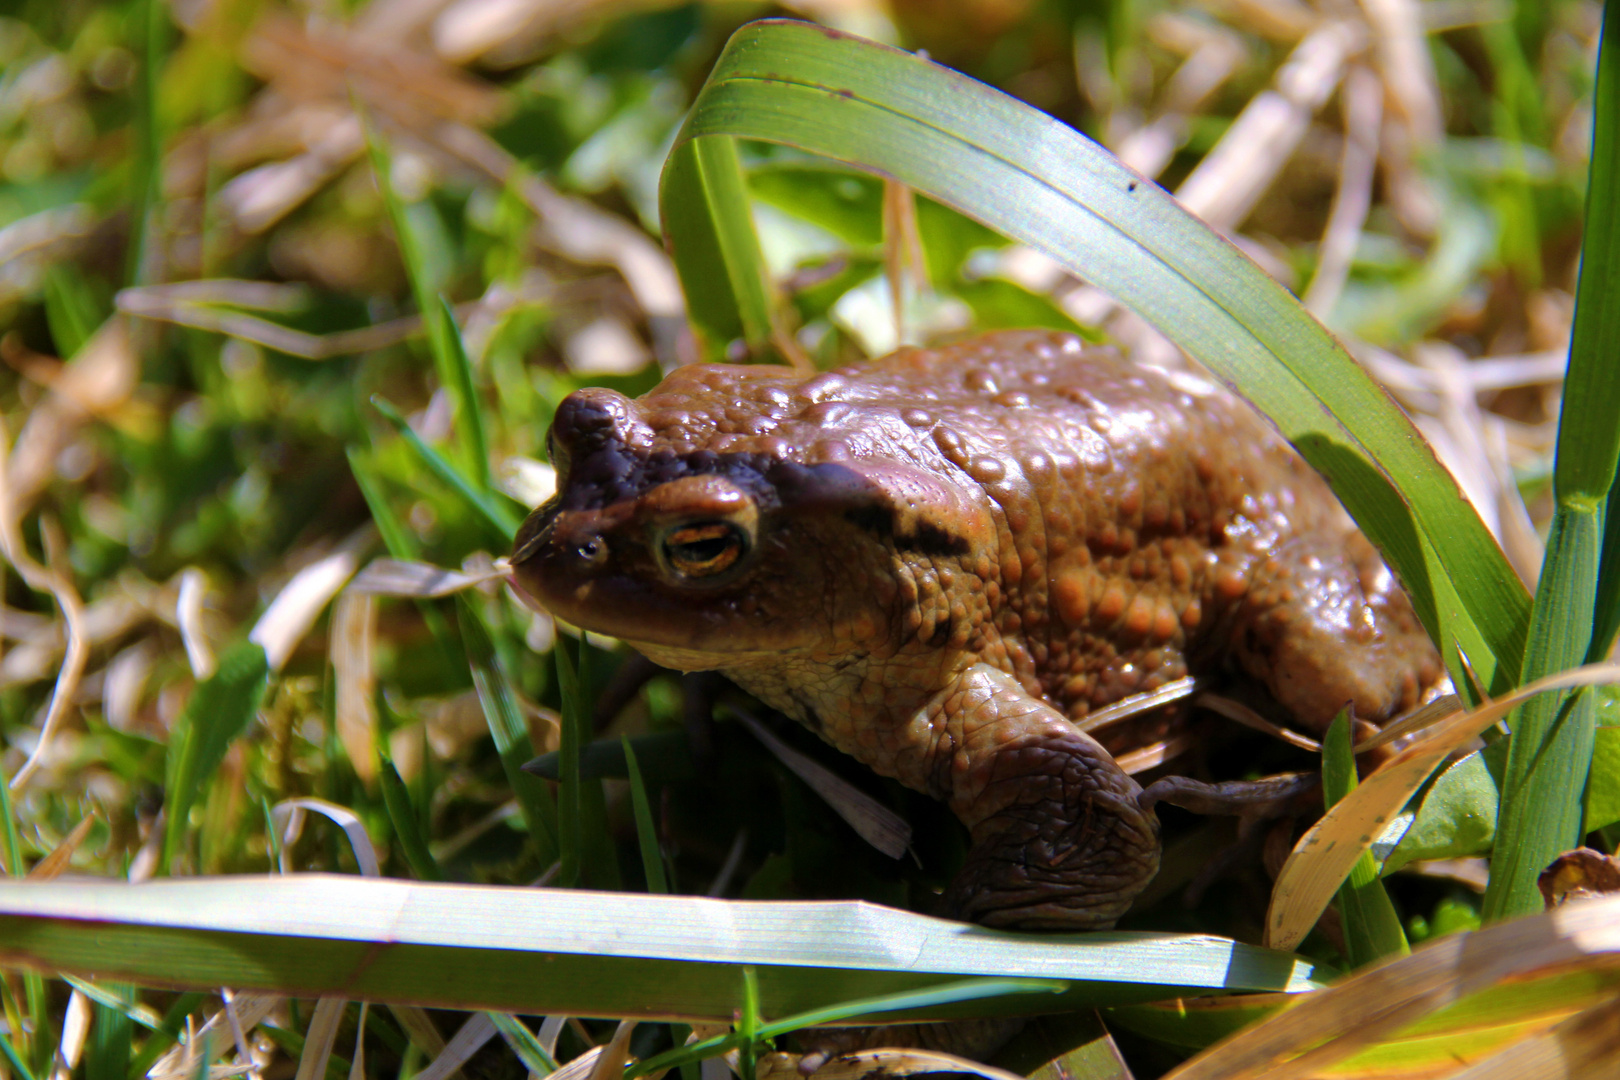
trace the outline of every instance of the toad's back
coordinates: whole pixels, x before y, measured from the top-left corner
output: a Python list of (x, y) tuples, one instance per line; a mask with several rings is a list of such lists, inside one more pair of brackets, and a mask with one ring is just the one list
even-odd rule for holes
[(638, 401), (600, 388), (573, 393), (560, 407), (549, 439), (560, 491), (525, 524), (512, 559), (519, 584), (563, 619), (622, 638), (669, 667), (719, 670), (880, 772), (949, 801), (976, 843), (946, 902), (953, 912), (997, 925), (1060, 928), (1107, 926), (1154, 873), (1158, 829), (1136, 786), (1099, 746), (1066, 719), (1186, 674), (1236, 673), (1260, 682), (1301, 724), (1320, 730), (1345, 703), (1375, 722), (1414, 704), (1443, 678), (1437, 656), (1392, 577), (1316, 475), (1238, 400), (1202, 382), (1137, 367), (1062, 334), (1005, 331), (939, 350), (912, 350), (807, 379), (780, 368), (697, 365), (679, 370)]
[[(1259, 561), (1296, 537), (1322, 537), (1328, 550), (1337, 550), (1353, 527), (1320, 478), (1249, 409), (1209, 382), (1125, 364), (1110, 350), (1084, 348), (1074, 339), (1032, 333), (994, 335), (946, 350), (905, 350), (845, 374), (851, 380), (845, 400), (893, 413), (918, 433), (931, 466), (982, 489), (992, 504), (999, 535), (993, 578), (984, 587), (1000, 593), (991, 610), (1010, 670), (1024, 681), (1037, 677), (1045, 694), (1072, 716), (1187, 675), (1187, 658), (1211, 663), (1227, 651), (1210, 639), (1229, 642), (1234, 618)], [(1345, 699), (1310, 710), (1304, 722), (1313, 726)]]

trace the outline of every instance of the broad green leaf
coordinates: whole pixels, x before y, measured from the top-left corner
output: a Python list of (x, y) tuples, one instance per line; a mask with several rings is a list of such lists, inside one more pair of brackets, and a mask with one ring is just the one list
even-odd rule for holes
[[(1296, 991), (1311, 988), (1310, 965), (1301, 959), (1212, 936), (1116, 932), (1064, 935), (1020, 935), (853, 902), (734, 902), (692, 897), (422, 883), (332, 875), (255, 876), (159, 880), (147, 883), (0, 883), (0, 955), (7, 964), (102, 975), (143, 984), (276, 990), (302, 998), (328, 995), (469, 1009), (729, 1022), (740, 1003), (739, 964), (756, 966), (762, 1016), (776, 1019), (857, 999), (938, 988), (966, 977), (1056, 979), (1071, 983), (1062, 995), (1040, 997), (1041, 1012), (1217, 992)], [(911, 1009), (893, 1019), (937, 1019), (1024, 1011), (1031, 1003), (1014, 998)]]
[(231, 741), (241, 734), (255, 714), (267, 684), (269, 668), (264, 648), (253, 642), (245, 640), (231, 647), (219, 658), (216, 672), (197, 686), (170, 735), (165, 787), (167, 796), (163, 867), (167, 871), (171, 860), (178, 855), (188, 829), (191, 810), (222, 761)]
[[(1390, 900), (1379, 878), (1377, 867), (1370, 852), (1363, 851), (1338, 891), (1338, 905), (1351, 966), (1360, 968), (1389, 955), (1408, 955), (1410, 950)], [(1356, 762), (1352, 751), (1349, 716), (1342, 710), (1331, 724), (1323, 739), (1322, 786), (1325, 805), (1329, 810), (1357, 787)]]
[(1620, 822), (1620, 726), (1601, 726), (1596, 729), (1591, 769), (1586, 792), (1584, 832), (1592, 832)]
[(752, 169), (747, 176), (748, 191), (758, 200), (825, 229), (854, 247), (876, 249), (882, 242), (882, 214), (883, 186), (880, 179), (829, 163), (768, 164)]
[(1465, 857), (1489, 852), (1495, 834), (1499, 800), (1499, 786), (1507, 751), (1506, 743), (1500, 740), (1487, 749), (1469, 754), (1446, 769), (1430, 787), (1412, 824), (1396, 848), (1385, 861), (1382, 871), (1386, 875), (1416, 860)]
[[(1075, 131), (987, 87), (909, 54), (808, 24), (764, 21), (741, 29), (724, 51), (678, 137), (672, 162), (687, 161), (693, 147), (736, 137), (782, 143), (888, 175), (1050, 255), (1137, 311), (1260, 407), (1332, 484), (1357, 520), (1394, 565), (1449, 663), (1459, 645), (1483, 683), (1493, 691), (1511, 685), (1519, 670), (1529, 602), (1502, 553), (1404, 414), (1366, 377), (1333, 338), (1275, 282), (1161, 191)], [(662, 216), (696, 232), (708, 204), (685, 198), (666, 182)], [(698, 320), (723, 318), (705, 313), (717, 295), (687, 294)], [(719, 267), (698, 264), (682, 276), (717, 275)], [(687, 260), (677, 239), (675, 259)]]

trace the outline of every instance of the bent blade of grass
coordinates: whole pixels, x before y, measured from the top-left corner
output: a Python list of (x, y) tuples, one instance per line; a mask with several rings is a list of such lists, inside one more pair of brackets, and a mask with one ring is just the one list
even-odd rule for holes
[[(1326, 1075), (1377, 1076), (1376, 1070), (1349, 1070), (1349, 1058), (1396, 1035), (1404, 1038), (1419, 1031), (1443, 1009), (1460, 1003), (1459, 1014), (1468, 1009), (1470, 996), (1496, 987), (1507, 992), (1497, 1021), (1542, 1011), (1542, 1002), (1527, 997), (1520, 988), (1528, 980), (1554, 975), (1562, 983), (1594, 976), (1607, 977), (1620, 961), (1620, 896), (1578, 903), (1477, 931), (1443, 936), (1423, 945), (1407, 957), (1367, 969), (1319, 993), (1304, 996), (1297, 1004), (1217, 1045), (1165, 1076), (1164, 1080), (1222, 1080), (1263, 1075), (1269, 1080), (1299, 1080)], [(1455, 1055), (1440, 1054), (1441, 1075), (1454, 1075)], [(1590, 987), (1592, 997), (1613, 995), (1612, 985)]]
[(726, 361), (729, 343), (741, 339), (754, 355), (762, 351), (770, 338), (774, 298), (751, 216), (749, 196), (734, 143), (724, 138), (685, 142), (672, 149), (660, 181), (661, 223), (667, 247), (672, 251), (692, 324), (706, 361)]
[[(890, 176), (1046, 253), (1133, 308), (1257, 405), (1329, 481), (1359, 523), (1396, 569), (1449, 663), (1459, 646), (1492, 692), (1511, 686), (1522, 660), (1529, 600), (1495, 541), (1407, 418), (1318, 322), (1250, 260), (1105, 150), (1061, 123), (976, 82), (915, 56), (809, 24), (777, 21), (744, 26), (730, 41), (677, 138), (677, 150), (691, 142), (737, 137), (787, 144)], [(672, 203), (666, 187), (664, 217), (704, 212), (701, 202)]]
[(1542, 679), (1476, 710), (1456, 715), (1427, 729), (1335, 805), (1302, 836), (1278, 875), (1266, 919), (1266, 945), (1279, 949), (1292, 948), (1304, 939), (1356, 862), (1452, 750), (1503, 719), (1514, 708), (1541, 692), (1620, 681), (1620, 662), (1590, 666)]
[[(1615, 481), (1620, 452), (1620, 384), (1614, 369), (1620, 346), (1620, 194), (1620, 2), (1605, 3), (1594, 98), (1594, 123), (1576, 309), (1560, 416), (1554, 475), (1555, 511), (1531, 623), (1523, 677), (1533, 679), (1608, 655), (1620, 615), (1620, 521), (1615, 520)], [(1542, 907), (1536, 877), (1559, 853), (1580, 844), (1584, 793), (1595, 741), (1596, 709), (1590, 693), (1533, 700), (1509, 723), (1514, 732), (1504, 779), (1496, 845), (1482, 914), (1489, 920), (1530, 913)]]
[[(270, 989), (305, 998), (343, 994), (352, 999), (510, 1012), (730, 1022), (738, 1003), (737, 965), (757, 967), (762, 1015), (781, 1018), (855, 999), (930, 989), (968, 977), (1023, 977), (1069, 981), (1069, 990), (1041, 1002), (1042, 1011), (1215, 993), (1311, 989), (1310, 964), (1298, 958), (1211, 936), (1116, 932), (1070, 935), (1013, 934), (854, 902), (732, 902), (696, 897), (421, 883), (332, 875), (157, 880), (147, 883), (0, 883), (0, 962), (157, 985)], [(1013, 1002), (918, 1006), (894, 1018), (938, 1019), (1019, 1011)]]

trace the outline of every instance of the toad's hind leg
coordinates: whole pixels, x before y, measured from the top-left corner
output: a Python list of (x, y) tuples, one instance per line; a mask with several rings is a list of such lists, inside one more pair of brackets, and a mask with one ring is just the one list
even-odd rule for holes
[(982, 924), (1013, 929), (1067, 931), (1110, 928), (1157, 872), (1159, 855), (1158, 822), (1139, 802), (1140, 788), (1096, 741), (1079, 731), (1051, 705), (1028, 694), (1014, 679), (986, 665), (975, 665), (930, 703), (925, 715), (934, 741), (931, 785), (970, 830), (973, 843), (964, 865), (945, 893), (945, 913)]
[(1404, 593), (1371, 544), (1357, 531), (1337, 535), (1297, 537), (1256, 566), (1234, 624), (1229, 655), (1246, 674), (1261, 681), (1275, 698), (1307, 729), (1322, 732), (1341, 708), (1350, 705), (1357, 717), (1379, 723), (1416, 706), (1445, 679), (1441, 660)]

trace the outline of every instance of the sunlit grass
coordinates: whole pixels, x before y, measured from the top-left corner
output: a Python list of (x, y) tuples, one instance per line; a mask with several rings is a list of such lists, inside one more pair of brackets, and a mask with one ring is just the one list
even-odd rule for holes
[[(0, 503), (11, 562), (0, 620), (5, 865), (107, 877), (360, 868), (339, 827), (315, 817), (290, 841), (272, 823), (275, 805), (314, 796), (353, 811), (387, 876), (759, 897), (856, 896), (923, 907), (960, 852), (953, 824), (917, 799), (821, 758), (916, 825), (922, 867), (881, 857), (748, 737), (724, 724), (704, 778), (626, 749), (628, 780), (593, 773), (587, 704), (611, 688), (619, 653), (530, 612), (495, 584), (461, 596), (386, 596), (343, 623), (326, 613), (343, 580), (314, 581), (310, 613), (267, 646), (246, 638), (300, 570), (387, 555), (482, 574), (547, 481), (540, 436), (563, 395), (595, 381), (635, 394), (654, 384), (659, 362), (780, 350), (829, 367), (895, 336), (880, 182), (757, 143), (706, 164), (725, 173), (713, 206), (755, 198), (759, 251), (724, 229), (710, 246), (729, 254), (719, 303), (695, 303), (696, 339), (678, 325), (675, 267), (650, 238), (661, 154), (738, 13), (695, 6), (590, 15), (560, 38), (541, 20), (497, 39), (454, 17), (412, 28), (403, 3), (379, 0), (308, 23), (254, 3), (23, 3), (0, 21), (0, 410), (6, 454)], [(857, 4), (844, 17), (975, 73), (1077, 126), (1190, 200), (1286, 286), (1304, 292), (1337, 242), (1348, 264), (1318, 311), (1430, 437), (1507, 553), (1435, 535), (1405, 553), (1459, 578), (1431, 601), (1433, 627), (1473, 610), (1446, 639), (1454, 672), (1502, 689), (1517, 676), (1528, 608), (1513, 573), (1534, 577), (1553, 503), (1518, 495), (1554, 474), (1561, 536), (1585, 536), (1575, 586), (1551, 576), (1541, 591), (1585, 599), (1538, 607), (1538, 625), (1572, 629), (1569, 648), (1532, 644), (1525, 677), (1603, 654), (1614, 630), (1603, 524), (1614, 461), (1604, 369), (1585, 368), (1553, 473), (1557, 378), (1504, 374), (1566, 350), (1575, 298), (1599, 4), (1565, 0), (1505, 22), (1494, 9), (1459, 7), (1406, 54), (1396, 21), (1359, 27), (1370, 43), (1326, 64), (1327, 22), (1264, 3), (1241, 19), (1214, 5), (1116, 5), (1099, 21), (1042, 9), (975, 36)], [(914, 221), (929, 280), (913, 284), (900, 331), (922, 339), (1008, 324), (1078, 328), (1161, 364), (1182, 362), (1162, 337), (1044, 258), (926, 200)], [(142, 1076), (217, 1003), (98, 981), (78, 1027), (64, 982), (22, 974), (0, 981), (2, 1071), (44, 1079), (71, 1040), (87, 1080)], [(1341, 138), (1356, 73), (1384, 96), (1376, 177), (1347, 241), (1330, 237), (1329, 200), (1355, 181)], [(1259, 192), (1242, 189), (1268, 162), (1209, 154), (1264, 91), (1305, 109), (1286, 167)], [(1255, 869), (1190, 912), (1164, 901), (1139, 926), (1259, 937), (1265, 881)], [(371, 1011), (365, 1071), (408, 1075), (443, 1048), (430, 1029)], [(1407, 928), (1481, 910), (1478, 894), (1453, 879), (1403, 874), (1388, 885)], [(604, 734), (684, 738), (679, 685), (663, 675), (633, 699)], [(311, 1009), (279, 1002), (246, 1047), (261, 1073), (288, 1067), (309, 1031)], [(517, 1029), (491, 1017), (528, 1067), (575, 1058), (611, 1026)], [(1612, 274), (1589, 250), (1581, 311), (1611, 311)], [(1614, 315), (1575, 324), (1580, 356), (1612, 354)], [(350, 1006), (325, 1045), (349, 1066), (362, 1020)], [(560, 785), (520, 771), (530, 756), (562, 748)], [(1612, 144), (1601, 141), (1592, 192), (1612, 191)], [(670, 1048), (671, 1033), (645, 1027), (634, 1048), (643, 1057)], [(221, 1019), (208, 1052), (236, 1060), (235, 1035)], [(1573, 477), (1569, 445), (1589, 451), (1596, 471)], [(704, 264), (676, 247), (689, 294)], [(1345, 959), (1320, 936), (1304, 947), (1325, 964)], [(1601, 229), (1614, 204), (1586, 199), (1586, 220)], [(1198, 870), (1167, 858), (1166, 892)], [(196, 1075), (196, 1045), (162, 1075)], [(367, 658), (360, 675), (333, 660), (344, 647)]]

